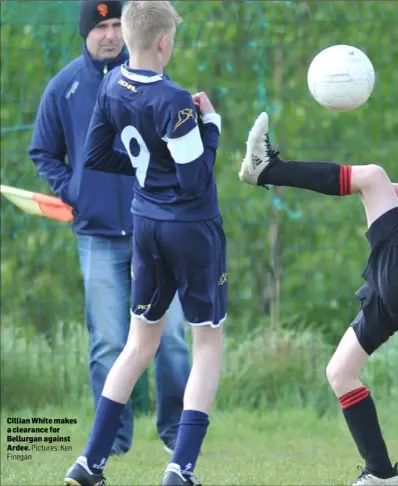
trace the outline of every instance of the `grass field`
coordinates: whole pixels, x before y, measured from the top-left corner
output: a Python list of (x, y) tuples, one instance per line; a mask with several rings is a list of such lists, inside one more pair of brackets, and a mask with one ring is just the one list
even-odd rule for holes
[[(340, 414), (334, 414), (319, 418), (312, 410), (300, 410), (251, 412), (235, 411), (230, 413), (214, 412), (211, 417), (211, 426), (195, 472), (205, 485), (326, 485), (349, 484), (358, 474), (356, 468), (360, 460)], [(84, 407), (79, 412), (52, 409), (34, 413), (27, 411), (12, 414), (2, 413), (1, 486), (62, 485), (63, 474), (83, 448), (90, 427), (91, 413)], [(136, 421), (135, 443), (133, 449), (124, 457), (110, 459), (106, 469), (107, 485), (158, 485), (168, 458), (156, 434), (153, 418), (143, 417)], [(72, 452), (32, 452), (32, 460), (23, 462), (7, 460), (7, 417), (31, 417), (33, 416), (78, 418), (77, 425), (60, 425), (60, 435), (71, 435)], [(398, 441), (396, 412), (392, 406), (379, 412), (393, 459), (398, 460)]]

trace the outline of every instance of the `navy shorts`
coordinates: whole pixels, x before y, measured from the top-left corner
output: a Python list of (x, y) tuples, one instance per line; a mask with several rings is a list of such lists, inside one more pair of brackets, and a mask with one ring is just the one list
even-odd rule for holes
[(394, 208), (383, 215), (372, 224), (367, 233), (367, 237), (370, 245), (371, 251), (366, 268), (363, 274), (366, 284), (359, 289), (356, 294), (361, 303), (361, 311), (351, 324), (363, 349), (370, 355), (392, 336), (398, 329), (398, 208)]
[(226, 240), (220, 219), (196, 222), (174, 222), (154, 220), (134, 215), (133, 254), (132, 273), (135, 283), (132, 298), (132, 313), (149, 323), (158, 322), (168, 309), (177, 291), (178, 291), (185, 317), (192, 326), (208, 325), (216, 328), (225, 320), (227, 311), (228, 279), (226, 257)]

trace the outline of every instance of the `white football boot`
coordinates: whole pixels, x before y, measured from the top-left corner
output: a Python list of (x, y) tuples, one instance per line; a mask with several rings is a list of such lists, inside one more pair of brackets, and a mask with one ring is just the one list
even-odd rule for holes
[(278, 152), (272, 148), (269, 140), (268, 127), (268, 113), (262, 112), (257, 118), (253, 126), (250, 131), (246, 144), (246, 154), (244, 159), (242, 162), (239, 174), (240, 180), (251, 185), (259, 185), (258, 181), (260, 175), (267, 167), (270, 163), (278, 161)]
[(394, 471), (395, 475), (389, 478), (383, 479), (376, 476), (368, 472), (363, 470), (362, 474), (358, 477), (357, 481), (351, 486), (398, 486), (398, 462), (394, 467)]

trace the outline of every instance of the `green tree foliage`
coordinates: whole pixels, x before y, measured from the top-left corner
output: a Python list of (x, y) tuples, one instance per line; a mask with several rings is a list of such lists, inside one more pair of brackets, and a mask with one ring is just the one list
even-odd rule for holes
[[(175, 55), (167, 71), (175, 81), (192, 91), (205, 90), (210, 94), (223, 118), (223, 135), (216, 170), (225, 227), (229, 242), (230, 323), (227, 332), (240, 335), (261, 324), (270, 327), (319, 328), (333, 344), (357, 310), (353, 293), (360, 284), (360, 274), (366, 260), (365, 221), (358, 198), (340, 200), (287, 189), (266, 191), (241, 185), (237, 175), (247, 133), (255, 116), (265, 108), (271, 115), (271, 136), (285, 158), (334, 161), (352, 164), (376, 162), (382, 164), (393, 178), (398, 179), (397, 157), (397, 94), (398, 74), (394, 62), (398, 57), (396, 27), (398, 16), (396, 2), (328, 1), (308, 2), (231, 1), (175, 2), (184, 20), (178, 35)], [(81, 51), (82, 44), (77, 27), (78, 2), (3, 1), (1, 11), (1, 173), (2, 183), (49, 193), (27, 155), (32, 126), (41, 94), (49, 79)], [(25, 215), (3, 199), (1, 208), (2, 228), (2, 322), (5, 326), (21, 328), (26, 335), (45, 334), (51, 344), (52, 332), (61, 322), (83, 322), (83, 295), (74, 237), (68, 226)], [(363, 49), (373, 61), (376, 73), (376, 85), (371, 99), (364, 107), (351, 113), (333, 113), (322, 108), (309, 96), (305, 74), (312, 59), (321, 49), (334, 44), (351, 44)]]

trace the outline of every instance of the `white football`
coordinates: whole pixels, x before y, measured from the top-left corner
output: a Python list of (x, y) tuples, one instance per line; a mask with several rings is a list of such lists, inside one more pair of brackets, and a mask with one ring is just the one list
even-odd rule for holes
[(374, 87), (375, 79), (375, 75), (373, 66), (369, 58), (359, 49), (348, 45), (335, 45), (320, 52), (313, 60), (309, 68), (307, 78), (308, 86), (312, 96), (320, 105), (330, 110), (343, 111), (348, 111), (353, 110), (363, 105), (369, 98)]

